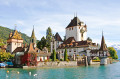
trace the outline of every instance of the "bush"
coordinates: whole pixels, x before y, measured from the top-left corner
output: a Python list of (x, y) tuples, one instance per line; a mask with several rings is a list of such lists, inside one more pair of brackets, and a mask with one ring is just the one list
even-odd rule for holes
[(68, 62), (69, 62), (69, 59), (65, 60)]
[(43, 61), (46, 62), (48, 62), (48, 60)]
[(56, 61), (59, 61), (57, 58)]
[(63, 61), (63, 59), (60, 59), (60, 61)]
[(53, 61), (51, 60), (53, 59), (49, 59), (49, 62)]
[(68, 49), (65, 49), (64, 56), (64, 61), (66, 61), (68, 59), (67, 50)]
[(100, 60), (99, 57), (96, 57), (92, 60)]

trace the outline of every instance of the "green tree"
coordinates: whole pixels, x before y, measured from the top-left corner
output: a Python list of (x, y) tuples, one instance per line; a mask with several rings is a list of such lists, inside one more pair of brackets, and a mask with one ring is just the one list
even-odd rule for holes
[(0, 50), (0, 61), (4, 62), (2, 61), (8, 61), (9, 59), (13, 59), (14, 57), (14, 55), (8, 52), (3, 52), (5, 51)]
[(114, 59), (118, 59), (117, 51), (112, 47), (108, 47), (108, 52), (109, 50), (110, 56)]
[(92, 41), (92, 40), (89, 36), (87, 39), (88, 41)]
[(66, 61), (68, 59), (67, 50), (68, 49), (65, 49), (64, 56), (64, 61)]
[(49, 26), (46, 32), (46, 37), (47, 47), (50, 48), (50, 45), (52, 37), (52, 31), (50, 27)]
[(45, 37), (43, 36), (39, 42), (37, 43), (37, 47), (42, 50), (43, 48), (47, 46)]
[(52, 57), (53, 61), (56, 61), (56, 53), (54, 49), (53, 52), (53, 56)]

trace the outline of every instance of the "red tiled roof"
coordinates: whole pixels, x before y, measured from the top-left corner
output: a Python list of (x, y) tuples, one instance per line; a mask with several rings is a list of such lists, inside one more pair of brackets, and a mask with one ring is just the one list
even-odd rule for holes
[(81, 47), (89, 47), (89, 44), (91, 46), (95, 46), (96, 48), (96, 43), (92, 43), (92, 42), (87, 40), (85, 41), (78, 41), (76, 42), (74, 38), (75, 37), (71, 37), (69, 38), (58, 47), (58, 49), (70, 48)]
[(74, 37), (69, 37), (68, 39), (63, 42), (63, 44), (69, 44), (73, 42), (75, 42), (75, 41)]
[(15, 53), (20, 52), (24, 52), (24, 48), (22, 47), (18, 47), (12, 52)]
[(36, 53), (36, 52), (33, 47), (33, 44), (31, 42), (30, 44), (27, 51), (25, 52), (28, 53)]

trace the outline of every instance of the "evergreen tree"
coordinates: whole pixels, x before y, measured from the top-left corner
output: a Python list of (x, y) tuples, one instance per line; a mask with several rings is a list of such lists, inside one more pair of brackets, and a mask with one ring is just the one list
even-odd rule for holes
[(43, 36), (39, 42), (37, 43), (37, 47), (42, 50), (43, 48), (47, 46), (45, 37)]
[(56, 61), (56, 53), (54, 49), (53, 52), (53, 56), (52, 57), (53, 61)]
[(118, 59), (117, 51), (112, 47), (108, 47), (108, 52), (109, 50), (110, 56), (114, 59)]
[(64, 56), (64, 61), (66, 61), (68, 59), (67, 50), (68, 49), (65, 49)]
[(47, 47), (50, 48), (50, 45), (52, 37), (52, 31), (50, 27), (49, 26), (46, 32), (46, 37)]
[(87, 39), (88, 41), (92, 41), (92, 40), (89, 36)]

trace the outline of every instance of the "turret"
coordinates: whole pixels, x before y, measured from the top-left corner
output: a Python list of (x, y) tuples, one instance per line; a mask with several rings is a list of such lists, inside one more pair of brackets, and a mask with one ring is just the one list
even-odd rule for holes
[(33, 27), (32, 34), (30, 40), (30, 41), (33, 45), (34, 49), (36, 46), (36, 39), (34, 31), (34, 25)]

